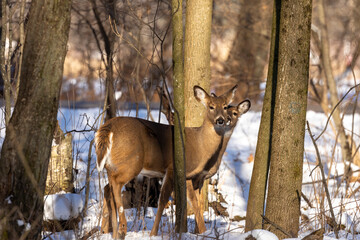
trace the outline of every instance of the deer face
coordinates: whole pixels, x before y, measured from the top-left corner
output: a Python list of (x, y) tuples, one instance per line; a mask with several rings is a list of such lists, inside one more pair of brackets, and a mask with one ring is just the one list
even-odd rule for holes
[(251, 106), (251, 102), (248, 100), (244, 100), (236, 106), (228, 106), (227, 111), (227, 115), (226, 127), (226, 131), (230, 131), (235, 127), (238, 120), (240, 116), (244, 114), (249, 110)]
[(227, 111), (228, 107), (234, 96), (237, 88), (237, 86), (233, 87), (230, 91), (218, 97), (214, 93), (210, 96), (205, 90), (198, 86), (194, 86), (194, 95), (197, 100), (203, 104), (206, 108), (206, 112), (207, 116), (206, 120), (210, 121), (214, 127), (217, 133), (222, 134), (225, 132), (226, 123), (229, 116)]

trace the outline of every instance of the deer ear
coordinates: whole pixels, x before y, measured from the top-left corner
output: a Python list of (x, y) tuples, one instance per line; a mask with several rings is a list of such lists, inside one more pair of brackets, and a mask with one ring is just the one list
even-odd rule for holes
[(239, 104), (237, 108), (238, 108), (238, 111), (240, 115), (244, 114), (249, 110), (251, 106), (251, 102), (249, 100), (245, 100), (240, 103)]
[(204, 106), (206, 106), (208, 101), (209, 96), (204, 89), (198, 86), (194, 86), (194, 97), (195, 97), (197, 101), (201, 102)]
[(232, 101), (234, 97), (238, 86), (236, 85), (226, 93), (222, 95), (225, 96), (227, 103), (228, 104), (230, 104)]

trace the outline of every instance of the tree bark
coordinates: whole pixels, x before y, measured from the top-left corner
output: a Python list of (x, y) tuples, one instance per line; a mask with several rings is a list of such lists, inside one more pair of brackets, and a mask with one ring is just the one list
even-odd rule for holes
[[(274, 112), (272, 123), (272, 136), (270, 152), (270, 169), (266, 209), (266, 217), (271, 221), (280, 227), (292, 236), (297, 236), (299, 229), (300, 205), (303, 162), (304, 142), (309, 70), (310, 31), (311, 23), (312, 4), (311, 0), (291, 1), (293, 2), (276, 0), (274, 6), (279, 9), (279, 22), (278, 53), (277, 76), (272, 79), (276, 81), (276, 88)], [(272, 225), (269, 225), (271, 231), (281, 238), (289, 237)]]
[[(65, 57), (70, 24), (71, 0), (65, 0), (61, 1), (45, 0), (32, 1), (27, 29), (27, 35), (24, 47), (24, 56), (18, 100), (15, 106), (13, 115), (6, 130), (6, 137), (2, 146), (0, 170), (1, 177), (0, 182), (1, 217), (6, 216), (6, 220), (1, 222), (2, 236), (7, 236), (8, 239), (18, 239), (24, 233), (28, 239), (40, 239), (41, 235), (43, 212), (43, 197), (52, 141), (55, 128), (63, 69), (63, 65)], [(26, 225), (21, 226), (17, 224), (17, 219), (22, 219)], [(30, 223), (30, 230), (23, 230)]]
[(205, 111), (199, 102), (195, 100), (193, 92), (193, 85), (200, 85), (204, 90), (209, 91), (211, 78), (210, 61), (210, 50), (211, 30), (212, 8), (212, 0), (188, 0), (186, 7), (185, 41), (184, 52), (184, 68), (185, 90), (185, 127), (200, 127), (203, 121), (203, 115)]
[[(205, 111), (204, 107), (194, 98), (193, 89), (194, 85), (198, 85), (209, 92), (211, 79), (210, 58), (211, 28), (212, 20), (212, 10), (213, 4), (212, 0), (188, 0), (186, 3), (186, 19), (185, 30), (184, 53), (184, 60), (185, 104), (185, 127), (198, 127), (202, 125)], [(205, 207), (207, 204), (208, 181), (205, 182), (202, 188), (202, 193), (200, 199), (198, 199), (201, 207)]]
[(250, 185), (249, 195), (247, 209), (245, 230), (246, 232), (254, 229), (261, 229), (263, 220), (262, 216), (264, 213), (267, 179), (268, 179), (268, 173), (270, 158), (270, 153), (272, 137), (273, 121), (275, 102), (275, 92), (277, 80), (276, 80), (278, 68), (279, 34), (280, 8), (274, 3), (273, 12), (271, 40), (269, 63), (265, 94), (264, 98), (260, 125), (254, 163)]
[(185, 170), (186, 172), (184, 148), (184, 129), (185, 119), (184, 96), (183, 58), (183, 33), (182, 0), (172, 0), (172, 21), (173, 53), (173, 74), (174, 96), (174, 106), (175, 110), (174, 127), (174, 171), (175, 179), (174, 177), (175, 188), (174, 186), (176, 205), (176, 222), (175, 224), (176, 232), (187, 232), (187, 220), (186, 177)]

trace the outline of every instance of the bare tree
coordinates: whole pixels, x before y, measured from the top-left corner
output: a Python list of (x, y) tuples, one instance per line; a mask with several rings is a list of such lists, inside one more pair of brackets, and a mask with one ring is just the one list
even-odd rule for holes
[[(24, 55), (18, 101), (15, 106), (13, 115), (6, 130), (6, 137), (2, 146), (0, 172), (4, 177), (0, 180), (1, 222), (2, 236), (7, 236), (8, 239), (18, 239), (23, 234), (22, 238), (35, 239), (41, 239), (41, 234), (43, 214), (43, 199), (51, 145), (56, 124), (56, 120), (62, 76), (70, 23), (70, 15), (71, 1), (40, 0), (32, 2), (27, 30), (27, 35), (24, 47)], [(25, 224), (20, 227), (17, 222), (20, 218)], [(30, 229), (23, 229), (30, 223)], [(23, 193), (26, 188), (26, 194)]]

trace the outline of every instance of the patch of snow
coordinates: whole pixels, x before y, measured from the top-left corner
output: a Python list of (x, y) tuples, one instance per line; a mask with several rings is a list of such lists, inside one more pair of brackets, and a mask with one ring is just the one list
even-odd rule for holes
[(44, 197), (45, 201), (44, 206), (44, 220), (67, 220), (71, 218), (79, 216), (79, 215), (83, 209), (83, 202), (81, 194), (65, 193), (67, 194), (57, 194), (47, 195)]

